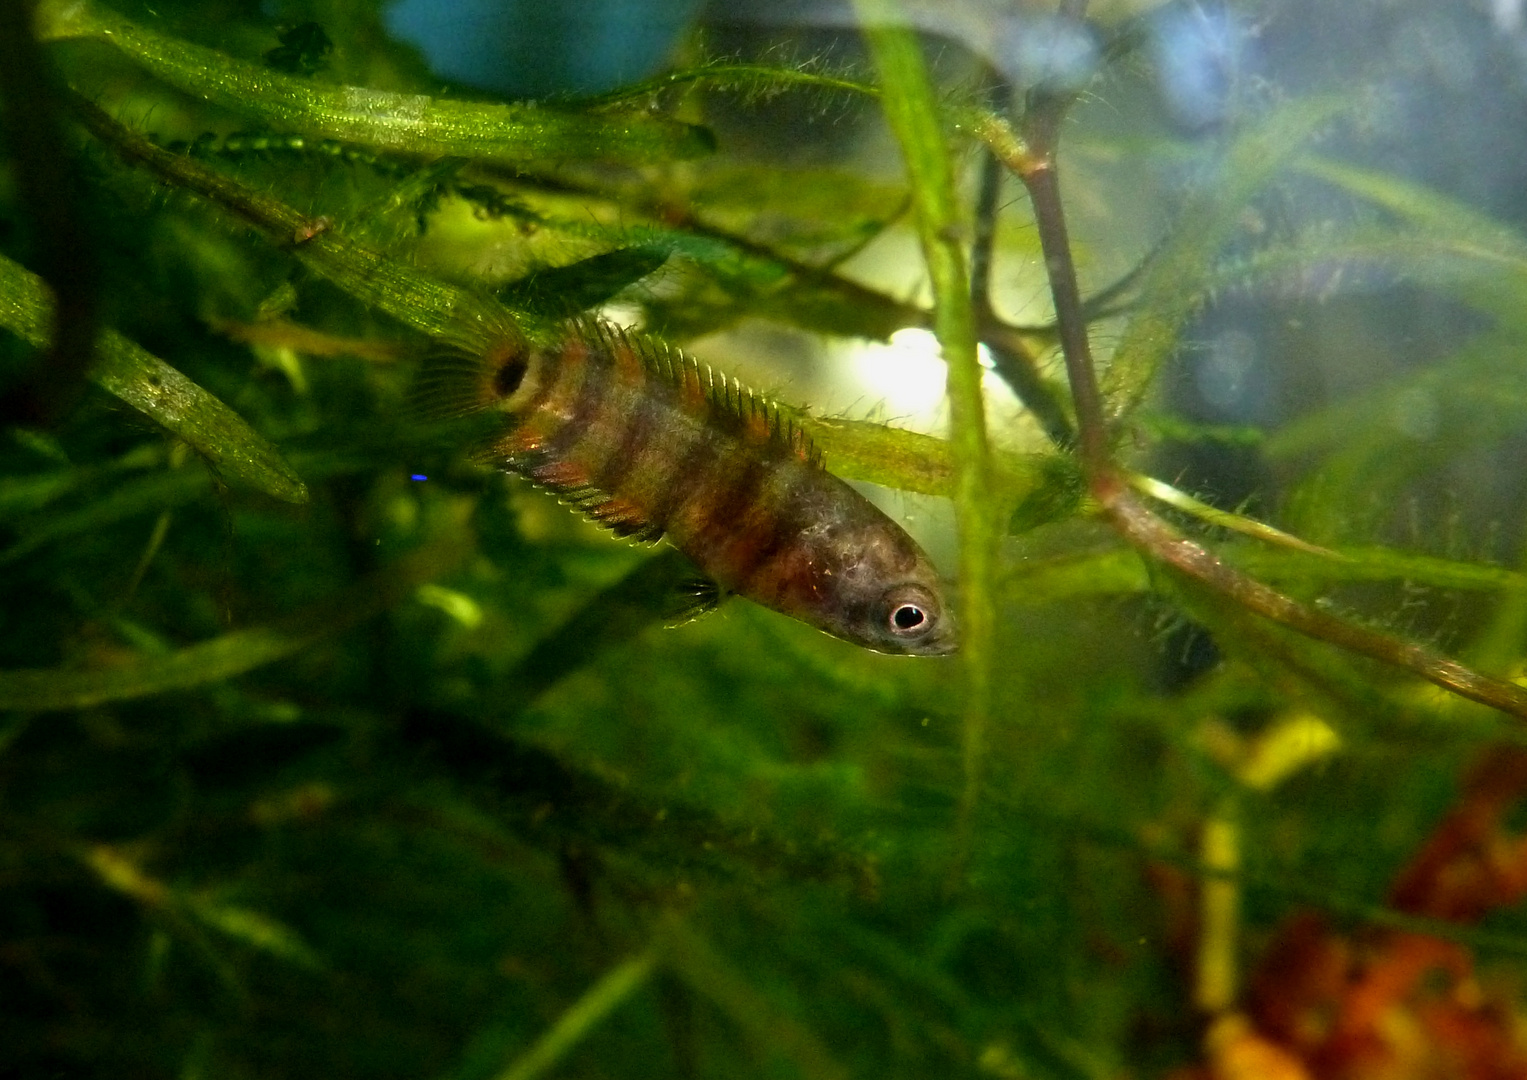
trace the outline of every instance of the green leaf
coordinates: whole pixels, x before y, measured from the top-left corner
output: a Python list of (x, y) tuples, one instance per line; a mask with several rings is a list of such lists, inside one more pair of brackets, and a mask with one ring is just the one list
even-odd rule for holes
[(322, 961), (297, 933), (279, 921), (261, 912), (245, 907), (229, 904), (205, 896), (190, 895), (183, 897), (184, 904), (198, 920), (227, 937), (301, 967), (316, 971), (323, 967)]
[(1103, 550), (1084, 552), (1028, 561), (1005, 577), (1002, 586), (1003, 597), (1011, 602), (1028, 606), (1093, 596), (1142, 593), (1151, 590), (1150, 570), (1139, 554), (1129, 548), (1111, 547)]
[(1527, 574), (1506, 568), (1443, 558), (1374, 545), (1340, 547), (1334, 550), (1332, 559), (1285, 549), (1276, 550), (1243, 548), (1233, 553), (1232, 560), (1257, 574), (1274, 579), (1291, 577), (1314, 582), (1401, 581), (1438, 588), (1485, 592), (1527, 593)]
[(398, 153), (512, 161), (546, 158), (590, 158), (635, 163), (701, 156), (713, 150), (713, 140), (705, 129), (636, 111), (603, 117), (537, 103), (504, 104), (467, 102), (351, 86), (327, 86), (235, 59), (215, 51), (157, 33), (83, 0), (45, 0), (37, 9), (38, 36), (45, 40), (93, 39), (111, 45), (158, 78), (182, 92), (236, 112), (264, 125)]
[(266, 65), (275, 70), (295, 75), (310, 75), (327, 67), (329, 54), (333, 51), (333, 42), (317, 22), (306, 22), (281, 32), (278, 36), (281, 45), (268, 51), (263, 56)]
[(498, 1080), (533, 1080), (552, 1068), (609, 1013), (649, 981), (656, 963), (656, 953), (650, 949), (615, 966), (604, 975), (547, 1030), (534, 1046), (500, 1073)]
[(1380, 239), (1372, 256), (1386, 269), (1420, 283), (1442, 285), (1465, 302), (1496, 315), (1501, 321), (1521, 327), (1527, 319), (1527, 240), (1520, 232), (1435, 190), (1396, 177), (1307, 155), (1295, 164), (1300, 171), (1341, 188), (1393, 214), (1402, 224), (1385, 246)]
[(1068, 456), (1048, 455), (1036, 461), (1037, 482), (1033, 488), (1020, 500), (1009, 518), (1008, 533), (1021, 534), (1043, 525), (1052, 523), (1078, 514), (1084, 506), (1087, 496), (1086, 483), (1076, 459)]
[[(283, 501), (298, 503), (307, 501), (307, 487), (276, 450), (221, 401), (176, 370), (117, 333), (108, 329), (97, 342), (97, 357), (88, 374), (90, 379), (190, 445), (213, 469), (230, 482), (255, 488)], [(52, 299), (40, 278), (0, 256), (0, 324), (42, 350), (49, 344), (53, 314)]]
[(44, 518), (38, 522), (25, 522), (14, 543), (0, 551), (0, 565), (9, 564), (52, 542), (87, 532), (134, 515), (154, 510), (166, 510), (192, 501), (202, 496), (211, 487), (211, 478), (205, 470), (184, 469), (172, 471), (157, 471), (117, 485), (110, 493), (92, 500), (84, 506)]
[(1324, 455), (1318, 471), (1310, 474), (1290, 502), (1291, 527), (1315, 538), (1333, 542), (1351, 523), (1352, 509), (1384, 505), (1410, 482), (1443, 466), (1454, 455), (1490, 447), (1522, 430), (1522, 418), (1527, 408), (1527, 378), (1520, 363), (1522, 342), (1510, 328), (1481, 335), (1444, 360), (1389, 380), (1373, 390), (1343, 398), (1288, 425), (1268, 437), (1263, 450), (1271, 461), (1290, 464), (1313, 455)]
[(547, 269), (517, 280), (498, 290), (498, 299), (508, 307), (529, 311), (548, 318), (564, 318), (592, 309), (609, 300), (622, 290), (661, 268), (669, 255), (665, 250), (642, 247), (623, 247), (564, 266)]

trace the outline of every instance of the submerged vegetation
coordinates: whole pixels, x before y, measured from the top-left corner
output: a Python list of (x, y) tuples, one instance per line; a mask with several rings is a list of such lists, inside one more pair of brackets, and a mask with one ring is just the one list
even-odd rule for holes
[[(790, 52), (761, 31), (729, 52), (715, 23), (677, 47), (672, 69), (590, 96), (506, 103), (436, 81), (369, 0), (247, 5), (195, 0), (154, 8), (42, 0), (0, 34), (0, 1075), (487, 1077), (1526, 1077), (1527, 850), (1512, 813), (1527, 788), (1527, 588), (1521, 351), (1527, 339), (1527, 224), (1379, 161), (1394, 109), (1372, 85), (1230, 80), (1222, 112), (1176, 124), (1139, 104), (1170, 59), (1152, 46), (1176, 17), (1298, 23), (1297, 6), (1113, 4), (1003, 13), (974, 3), (937, 49), (923, 6), (855, 0), (855, 24)], [(778, 393), (781, 424), (908, 521), (950, 575), (963, 648), (947, 659), (878, 656), (742, 601), (675, 628), (694, 569), (669, 548), (625, 544), (473, 456), (497, 421), (418, 408), (420, 369), (595, 318), (617, 319)], [(927, 424), (854, 388), (838, 407), (843, 354), (872, 366), (936, 337), (948, 390)], [(1014, 67), (993, 53), (1007, 41), (1053, 43)]]

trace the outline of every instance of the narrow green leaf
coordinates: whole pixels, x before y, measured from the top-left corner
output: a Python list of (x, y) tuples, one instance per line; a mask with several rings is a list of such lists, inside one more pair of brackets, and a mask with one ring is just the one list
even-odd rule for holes
[(444, 542), (415, 552), (365, 580), (276, 624), (237, 631), (164, 655), (153, 655), (109, 668), (22, 670), (0, 671), (0, 710), (35, 711), (69, 710), (196, 687), (228, 679), (296, 653), (371, 618), (410, 593), (419, 584), (452, 568), (466, 555), (456, 542)]
[(674, 915), (663, 920), (660, 942), (663, 959), (699, 994), (708, 999), (749, 1035), (759, 1048), (777, 1053), (792, 1062), (803, 1076), (817, 1080), (847, 1080), (849, 1073), (810, 1029), (777, 1009), (716, 951), (707, 940)]
[(1231, 556), (1235, 562), (1261, 576), (1272, 578), (1296, 576), (1305, 580), (1327, 582), (1354, 581), (1402, 581), (1439, 588), (1473, 591), (1527, 592), (1527, 574), (1507, 568), (1464, 562), (1373, 545), (1343, 547), (1333, 550), (1331, 559), (1294, 551), (1242, 550)]
[(498, 299), (508, 307), (529, 311), (548, 318), (565, 318), (584, 312), (607, 301), (620, 291), (661, 268), (668, 259), (667, 251), (641, 247), (622, 247), (564, 266), (547, 269), (517, 280), (497, 291)]
[(165, 457), (162, 445), (141, 444), (109, 464), (90, 466), (72, 466), (29, 475), (0, 477), (0, 521), (15, 520), (42, 509), (85, 484), (106, 475), (119, 474), (162, 465)]
[(1406, 229), (1398, 236), (1370, 241), (1376, 249), (1371, 255), (1382, 269), (1420, 283), (1443, 287), (1469, 305), (1492, 314), (1504, 322), (1522, 326), (1527, 305), (1527, 240), (1520, 232), (1436, 190), (1392, 176), (1307, 155), (1294, 163), (1297, 170), (1344, 189), (1400, 218)]
[(521, 1057), (499, 1074), (499, 1080), (533, 1080), (552, 1068), (607, 1015), (646, 983), (654, 970), (657, 958), (654, 950), (649, 949), (613, 967), (603, 976)]
[(45, 518), (38, 525), (28, 522), (15, 542), (0, 552), (0, 567), (11, 563), (56, 540), (81, 534), (150, 510), (165, 510), (196, 500), (210, 487), (211, 479), (205, 470), (182, 469), (170, 471), (157, 471), (121, 484), (111, 491), (74, 510)]
[(1511, 333), (1484, 333), (1438, 363), (1416, 369), (1364, 393), (1349, 396), (1298, 419), (1266, 437), (1263, 450), (1273, 460), (1287, 462), (1307, 455), (1337, 451), (1339, 460), (1360, 461), (1395, 456), (1397, 447), (1417, 453), (1431, 453), (1464, 445), (1483, 446), (1492, 438), (1520, 429), (1522, 411), (1527, 408), (1527, 380), (1520, 366), (1521, 342)]
[(1004, 577), (1002, 589), (1005, 600), (1013, 604), (1036, 605), (1090, 596), (1144, 593), (1152, 588), (1149, 569), (1140, 555), (1131, 548), (1111, 547), (1106, 549), (1026, 562)]
[(226, 936), (258, 950), (305, 968), (316, 970), (322, 967), (322, 961), (295, 931), (268, 915), (245, 907), (222, 903), (205, 897), (187, 896), (183, 901), (197, 919)]
[[(1403, 581), (1416, 585), (1464, 591), (1527, 595), (1527, 573), (1507, 568), (1463, 562), (1373, 545), (1342, 547), (1324, 555), (1287, 548), (1270, 549), (1259, 545), (1227, 545), (1219, 549), (1234, 565), (1271, 581), (1294, 580), (1314, 584), (1372, 581)], [(1129, 549), (1109, 549), (1028, 561), (1003, 578), (1003, 594), (1011, 603), (1038, 604), (1082, 596), (1143, 592), (1149, 588), (1149, 576), (1139, 556)]]
[[(847, 479), (860, 480), (893, 488), (954, 499), (957, 495), (959, 479), (956, 450), (951, 442), (869, 421), (816, 417), (794, 412), (794, 419), (812, 438), (825, 457), (831, 471)], [(992, 455), (992, 494), (996, 507), (1012, 505), (1029, 496), (1045, 479), (1047, 455), (1027, 455), (999, 452)]]
[(397, 153), (520, 161), (554, 158), (590, 158), (633, 163), (691, 158), (710, 152), (714, 143), (705, 129), (640, 112), (594, 115), (536, 103), (477, 103), (349, 86), (330, 86), (235, 59), (215, 51), (158, 33), (83, 0), (46, 0), (37, 8), (37, 32), (43, 40), (94, 39), (113, 46), (159, 79), (185, 93), (238, 113), (264, 125)]
[[(97, 343), (97, 357), (88, 374), (92, 381), (137, 409), (189, 445), (228, 481), (252, 487), (284, 501), (299, 503), (307, 501), (306, 485), (274, 448), (226, 405), (176, 370), (116, 332), (107, 329)], [(40, 349), (48, 347), (54, 310), (51, 297), (42, 280), (11, 261), (0, 257), (0, 324)]]
[(1129, 483), (1143, 493), (1212, 525), (1243, 534), (1268, 543), (1303, 551), (1309, 554), (1330, 558), (1339, 558), (1335, 552), (1310, 543), (1258, 520), (1247, 516), (1214, 507), (1158, 479), (1144, 475), (1131, 473), (1127, 477)]
[(1395, 214), (1432, 235), (1450, 237), (1460, 250), (1484, 258), (1501, 260), (1519, 268), (1527, 264), (1527, 241), (1513, 229), (1497, 220), (1435, 190), (1393, 175), (1360, 168), (1307, 154), (1291, 163), (1297, 170), (1343, 188)]

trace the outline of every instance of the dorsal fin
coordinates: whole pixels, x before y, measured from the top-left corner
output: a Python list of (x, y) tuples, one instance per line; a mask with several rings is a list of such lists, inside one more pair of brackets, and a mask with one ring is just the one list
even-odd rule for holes
[(574, 331), (610, 349), (626, 349), (639, 359), (650, 375), (682, 391), (686, 386), (698, 389), (712, 416), (735, 425), (738, 431), (754, 433), (813, 467), (823, 468), (822, 456), (807, 433), (798, 425), (792, 411), (662, 340), (629, 331), (603, 320), (581, 319), (576, 321)]

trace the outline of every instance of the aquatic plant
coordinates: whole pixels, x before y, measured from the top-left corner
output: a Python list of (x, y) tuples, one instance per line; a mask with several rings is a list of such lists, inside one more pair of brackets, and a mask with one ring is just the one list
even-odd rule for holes
[[(1519, 1075), (1522, 854), (1506, 814), (1520, 792), (1527, 574), (1512, 562), (1520, 545), (1519, 392), (1527, 241), (1509, 220), (1365, 158), (1384, 104), (1349, 85), (1293, 94), (1246, 77), (1210, 116), (1123, 133), (1097, 117), (1143, 91), (1184, 9), (960, 10), (966, 22), (874, 0), (819, 54), (686, 48), (673, 69), (599, 95), (507, 104), (436, 84), (366, 4), (313, 5), (285, 27), (207, 2), (129, 15), (88, 0), (44, 0), (0, 26), (7, 180), (0, 188), (0, 969), (0, 1075), (892, 1076), (1364, 1075)], [(879, 657), (743, 602), (675, 628), (694, 569), (672, 550), (622, 543), (473, 456), (502, 418), (418, 408), (421, 369), (590, 322), (598, 312), (778, 393), (761, 417), (907, 518), (949, 569), (963, 645), (956, 658)], [(833, 349), (908, 343), (935, 341), (947, 378), (946, 428), (829, 404)], [(1341, 321), (1340, 346), (1379, 375), (1335, 377), (1308, 325)], [(1420, 354), (1386, 326), (1407, 305), (1432, 317)], [(1265, 320), (1262, 339), (1218, 322), (1239, 304)], [(915, 250), (911, 296), (881, 266)], [(822, 129), (850, 149), (789, 146)], [(964, 44), (940, 53), (913, 26)]]

